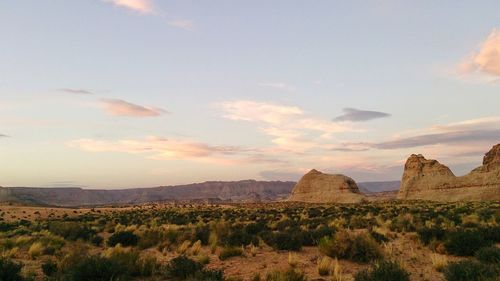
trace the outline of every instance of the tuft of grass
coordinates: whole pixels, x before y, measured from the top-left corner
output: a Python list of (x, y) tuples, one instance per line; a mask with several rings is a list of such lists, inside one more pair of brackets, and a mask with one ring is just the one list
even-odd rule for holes
[(342, 268), (338, 260), (338, 259), (335, 258), (332, 263), (332, 269), (331, 274), (332, 276), (331, 281), (343, 281), (344, 279), (342, 271)]
[(307, 277), (301, 272), (296, 271), (292, 269), (290, 269), (290, 270), (282, 272), (281, 271), (277, 271), (270, 273), (266, 276), (265, 281), (307, 281)]
[(34, 242), (30, 247), (28, 251), (28, 253), (32, 259), (35, 259), (40, 256), (44, 253), (45, 248), (41, 242)]
[(318, 272), (321, 276), (325, 276), (329, 275), (332, 269), (332, 262), (330, 258), (326, 256), (324, 256), (320, 259), (318, 259), (318, 260), (317, 266)]
[(177, 253), (183, 255), (181, 254), (185, 254), (191, 245), (191, 241), (187, 240), (185, 240), (177, 249)]
[(197, 240), (191, 247), (189, 250), (189, 254), (194, 255), (198, 255), (199, 251), (200, 252), (202, 245), (201, 241), (199, 240)]
[(442, 272), (445, 267), (447, 266), (448, 262), (447, 256), (438, 254), (436, 253), (432, 253), (430, 257), (432, 265), (432, 266), (436, 271), (441, 272)]
[(295, 253), (289, 252), (288, 255), (288, 264), (293, 268), (295, 268), (298, 264), (299, 261), (297, 255)]

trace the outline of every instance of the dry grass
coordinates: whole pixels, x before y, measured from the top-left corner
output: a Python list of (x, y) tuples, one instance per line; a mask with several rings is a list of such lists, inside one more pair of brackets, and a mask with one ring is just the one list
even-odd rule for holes
[(318, 272), (321, 276), (325, 276), (329, 275), (332, 270), (332, 261), (329, 257), (325, 256), (322, 257), (322, 258), (318, 260), (318, 262), (317, 266)]
[(199, 240), (198, 240), (194, 243), (193, 244), (189, 250), (189, 254), (192, 255), (198, 255), (198, 254), (200, 251), (202, 247), (201, 241)]
[(180, 254), (185, 254), (190, 247), (191, 245), (191, 241), (187, 240), (185, 240), (177, 249), (177, 253)]
[(288, 254), (288, 264), (293, 268), (295, 268), (298, 264), (299, 260), (297, 256), (297, 254), (290, 252)]
[(432, 265), (432, 266), (436, 271), (441, 272), (445, 267), (448, 263), (448, 259), (445, 255), (441, 255), (436, 253), (432, 253), (430, 257)]
[(28, 251), (28, 253), (32, 259), (36, 259), (36, 257), (38, 257), (42, 255), (45, 249), (45, 248), (41, 242), (34, 242), (30, 247)]

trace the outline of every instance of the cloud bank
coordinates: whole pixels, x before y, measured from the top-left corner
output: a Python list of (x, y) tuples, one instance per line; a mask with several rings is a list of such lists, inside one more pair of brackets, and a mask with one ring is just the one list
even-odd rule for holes
[(347, 121), (354, 122), (359, 122), (372, 120), (374, 119), (390, 117), (391, 115), (387, 113), (375, 111), (360, 110), (353, 108), (344, 108), (343, 110), (344, 114), (333, 119), (334, 121), (339, 122)]

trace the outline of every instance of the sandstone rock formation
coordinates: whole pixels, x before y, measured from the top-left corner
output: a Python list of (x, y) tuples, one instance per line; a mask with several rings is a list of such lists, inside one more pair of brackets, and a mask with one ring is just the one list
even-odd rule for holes
[(314, 169), (313, 169), (302, 177), (298, 183), (296, 184), (288, 201), (319, 203), (353, 203), (360, 202), (364, 197), (360, 192), (357, 185), (353, 179), (344, 175), (336, 174), (337, 175), (325, 174)]
[(483, 159), (483, 165), (473, 170), (465, 176), (456, 177), (448, 167), (435, 160), (429, 160), (420, 155), (411, 155), (406, 162), (400, 190), (398, 194), (398, 199), (417, 199), (437, 201), (459, 201), (464, 200), (471, 201), (494, 200), (500, 200), (500, 144), (496, 144), (490, 151), (486, 153)]

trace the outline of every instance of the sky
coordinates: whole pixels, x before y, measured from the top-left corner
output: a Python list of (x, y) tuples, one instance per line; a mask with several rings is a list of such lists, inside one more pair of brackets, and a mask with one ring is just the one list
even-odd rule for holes
[(181, 184), (214, 180), (298, 180), (302, 174), (313, 168), (329, 173), (343, 173), (359, 181), (400, 180), (406, 158), (413, 153), (437, 160), (451, 168), (456, 175), (462, 175), (481, 164), (482, 157), (500, 138), (500, 1), (408, 1), (384, 0), (362, 1), (298, 0), (254, 1), (125, 0), (48, 1), (0, 0), (0, 186), (123, 188)]

